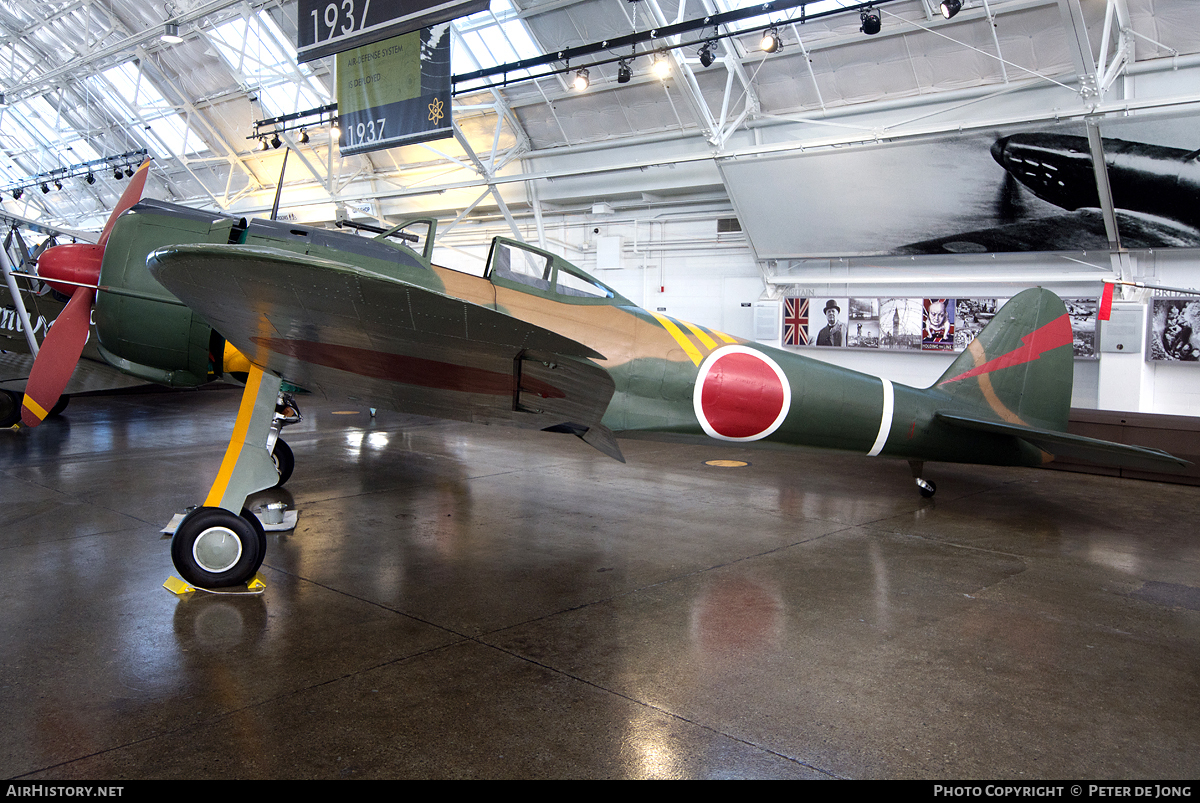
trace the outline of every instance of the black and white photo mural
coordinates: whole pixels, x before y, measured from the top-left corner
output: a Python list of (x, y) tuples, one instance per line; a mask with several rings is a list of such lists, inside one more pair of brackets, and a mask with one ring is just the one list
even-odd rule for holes
[[(1107, 249), (1108, 243), (1091, 154), (1083, 123), (954, 136), (927, 142), (848, 147), (732, 162), (722, 166), (738, 215), (760, 259)], [(1126, 248), (1200, 247), (1200, 120), (1189, 118), (1105, 121), (1100, 130), (1121, 244)]]

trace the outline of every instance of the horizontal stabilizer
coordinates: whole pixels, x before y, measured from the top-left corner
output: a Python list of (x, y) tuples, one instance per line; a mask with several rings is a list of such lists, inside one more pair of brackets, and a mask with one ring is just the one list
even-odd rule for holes
[(1065, 457), (1097, 464), (1110, 465), (1145, 471), (1171, 473), (1192, 464), (1188, 461), (1178, 458), (1160, 450), (1122, 444), (1055, 431), (1032, 428), (944, 412), (937, 412), (935, 418), (948, 424), (977, 431), (1016, 436), (1057, 457)]

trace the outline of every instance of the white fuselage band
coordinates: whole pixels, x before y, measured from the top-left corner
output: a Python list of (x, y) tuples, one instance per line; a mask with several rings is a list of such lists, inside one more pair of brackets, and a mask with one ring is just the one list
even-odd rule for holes
[(883, 389), (883, 405), (879, 430), (875, 441), (867, 456), (878, 456), (886, 444), (892, 424), (894, 411), (894, 391), (892, 383), (888, 379), (881, 378)]

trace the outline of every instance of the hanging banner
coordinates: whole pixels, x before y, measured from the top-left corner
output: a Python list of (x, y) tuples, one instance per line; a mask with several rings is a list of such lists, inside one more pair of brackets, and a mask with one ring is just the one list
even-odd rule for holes
[(490, 0), (300, 0), (297, 4), (297, 61), (301, 63), (377, 42), (487, 9)]
[(445, 23), (338, 54), (336, 68), (338, 113), (342, 130), (340, 151), (345, 156), (452, 136), (450, 112), (450, 71), (449, 24)]

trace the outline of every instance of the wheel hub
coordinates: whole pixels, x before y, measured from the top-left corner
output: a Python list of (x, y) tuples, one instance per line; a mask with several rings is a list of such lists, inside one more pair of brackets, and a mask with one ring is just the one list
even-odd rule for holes
[(207, 572), (214, 574), (218, 574), (228, 570), (237, 564), (242, 554), (242, 540), (230, 529), (223, 527), (213, 527), (206, 530), (195, 539), (192, 550), (193, 557), (197, 565)]

